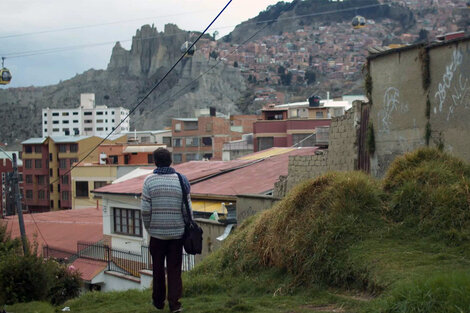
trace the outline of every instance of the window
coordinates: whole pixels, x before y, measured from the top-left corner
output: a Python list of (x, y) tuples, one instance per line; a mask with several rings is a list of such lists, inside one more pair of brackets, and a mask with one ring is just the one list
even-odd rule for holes
[(44, 132), (47, 133), (47, 129), (44, 129)]
[(41, 153), (42, 151), (42, 146), (38, 145), (35, 145), (34, 148), (35, 153)]
[(88, 197), (89, 195), (88, 186), (88, 182), (86, 181), (76, 181), (76, 196), (79, 197)]
[(95, 121), (98, 123), (103, 123), (103, 120), (101, 119)]
[(67, 159), (60, 159), (59, 162), (59, 168), (61, 169), (65, 169), (67, 166)]
[(29, 199), (33, 199), (33, 191), (31, 190), (26, 190), (26, 198)]
[(186, 161), (189, 162), (189, 161), (198, 160), (199, 158), (199, 154), (189, 153), (187, 154), (186, 155)]
[(117, 233), (141, 237), (142, 235), (142, 231), (141, 214), (140, 210), (136, 210), (119, 208), (113, 208), (114, 224), (114, 232)]
[(78, 115), (78, 112), (73, 112), (73, 115)]
[(64, 112), (63, 111), (62, 116), (69, 116), (69, 113), (68, 112)]
[(33, 180), (32, 175), (26, 175), (26, 184), (32, 184), (33, 182)]
[(181, 131), (181, 123), (175, 123), (175, 131)]
[(59, 152), (62, 153), (63, 153), (67, 152), (67, 145), (63, 144), (60, 144), (59, 147)]
[(95, 129), (97, 130), (95, 131), (103, 131), (103, 127), (99, 127)]
[(94, 189), (97, 189), (103, 187), (107, 185), (107, 182), (105, 181), (95, 181), (94, 184)]
[(38, 199), (43, 200), (45, 199), (45, 191), (43, 190), (39, 190), (38, 193)]
[(184, 129), (185, 131), (192, 130), (197, 130), (198, 128), (198, 121), (185, 121), (184, 124)]
[(58, 120), (54, 120), (53, 123), (54, 124), (59, 124), (59, 121)]
[(44, 117), (47, 117), (47, 113), (44, 113)]
[(74, 131), (74, 135), (79, 135), (79, 129), (78, 128), (74, 128), (73, 131)]
[(148, 154), (148, 162), (149, 164), (153, 164), (154, 163), (153, 154), (151, 153), (152, 154)]
[(188, 137), (187, 139), (186, 137), (185, 144), (186, 142), (186, 147), (195, 147), (199, 146), (199, 138), (195, 137)]
[(69, 196), (69, 191), (63, 191), (61, 194), (61, 199), (64, 201), (68, 201), (70, 197)]
[(274, 145), (274, 137), (259, 137), (258, 140), (258, 151), (260, 151), (268, 149), (273, 147)]
[(53, 113), (52, 112), (52, 116), (59, 116), (59, 113), (57, 112)]
[(173, 162), (176, 163), (181, 163), (182, 161), (182, 154), (173, 154)]
[(212, 146), (212, 138), (210, 137), (203, 137), (202, 140), (203, 145), (206, 146)]
[(114, 121), (116, 120), (112, 119), (112, 123), (116, 122)]
[(109, 157), (111, 164), (118, 164), (118, 160), (119, 160), (117, 155), (112, 155), (114, 156), (109, 156)]
[(70, 134), (70, 129), (66, 128), (64, 128), (63, 131), (66, 136), (69, 136)]
[(212, 153), (207, 153), (203, 155), (203, 159), (208, 160), (209, 160), (213, 157)]
[(150, 137), (148, 136), (142, 136), (140, 140), (142, 144), (143, 143), (149, 143), (150, 141)]
[(72, 168), (73, 164), (73, 163), (77, 163), (78, 161), (78, 159), (76, 158), (71, 158), (70, 161), (70, 165)]
[(319, 111), (317, 111), (316, 114), (316, 118), (323, 118), (324, 114), (323, 116), (323, 112)]
[(53, 128), (52, 131), (54, 132), (58, 132), (61, 130), (58, 128)]
[(206, 126), (206, 132), (208, 132), (212, 131), (213, 127), (212, 123), (207, 123)]
[(73, 123), (79, 123), (79, 121), (77, 120), (73, 120)]
[(163, 137), (162, 140), (163, 144), (164, 144), (168, 147), (172, 147), (172, 144), (171, 137)]
[(84, 115), (87, 116), (91, 116), (92, 114), (92, 112), (84, 112)]
[(45, 176), (41, 175), (38, 175), (37, 177), (37, 181), (38, 185), (44, 185), (46, 181)]
[(25, 168), (30, 169), (32, 168), (32, 161), (31, 159), (27, 159), (23, 161), (25, 161)]
[(53, 161), (53, 154), (51, 153), (49, 153), (49, 161)]
[(102, 111), (98, 111), (97, 113), (96, 111), (96, 115), (103, 115), (103, 112)]
[(51, 169), (53, 168), (49, 169), (49, 176), (52, 177), (53, 175), (53, 169)]
[(180, 147), (182, 146), (181, 142), (181, 138), (176, 138), (174, 139), (173, 140), (173, 147)]
[(84, 128), (85, 131), (93, 131), (93, 128), (87, 127), (89, 128)]
[(42, 160), (40, 159), (36, 159), (35, 162), (35, 168), (42, 168)]
[(25, 153), (32, 153), (33, 150), (31, 145), (27, 145), (23, 148), (25, 149)]
[(298, 147), (314, 147), (316, 143), (316, 135), (314, 134), (294, 134), (292, 135), (293, 145), (294, 145)]
[(78, 144), (71, 144), (70, 147), (70, 152), (77, 152), (78, 150)]
[(54, 190), (54, 188), (53, 184), (50, 184), (50, 192), (52, 193)]
[(47, 125), (47, 121), (44, 121), (44, 124)]
[(84, 120), (84, 121), (85, 124), (89, 124), (93, 122), (93, 120)]
[(63, 175), (61, 179), (61, 183), (64, 185), (68, 185), (69, 183), (69, 176), (67, 175)]
[(69, 120), (63, 120), (62, 123), (65, 124), (69, 124)]

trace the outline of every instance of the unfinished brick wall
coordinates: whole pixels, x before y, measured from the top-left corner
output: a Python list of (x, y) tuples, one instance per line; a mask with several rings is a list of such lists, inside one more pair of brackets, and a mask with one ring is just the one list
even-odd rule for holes
[(359, 104), (356, 104), (353, 108), (347, 111), (345, 115), (332, 119), (329, 135), (329, 145), (328, 150), (317, 151), (317, 155), (289, 157), (288, 174), (287, 178), (283, 177), (275, 186), (274, 195), (278, 197), (282, 197), (296, 185), (306, 180), (318, 177), (329, 171), (351, 171), (357, 169), (357, 158), (358, 154), (357, 139), (357, 128), (360, 121), (360, 116), (358, 112)]

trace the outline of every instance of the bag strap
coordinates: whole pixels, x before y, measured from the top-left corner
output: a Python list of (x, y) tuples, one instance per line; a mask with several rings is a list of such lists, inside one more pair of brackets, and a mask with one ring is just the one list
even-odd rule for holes
[[(176, 172), (176, 173), (178, 176), (182, 192), (183, 196), (182, 197), (182, 208), (181, 208), (184, 220), (186, 225), (190, 224), (192, 220), (191, 213), (189, 207), (188, 199), (188, 195), (185, 190), (182, 176), (180, 173)], [(184, 207), (186, 207), (186, 211), (185, 213)], [(186, 219), (184, 218), (186, 215)]]

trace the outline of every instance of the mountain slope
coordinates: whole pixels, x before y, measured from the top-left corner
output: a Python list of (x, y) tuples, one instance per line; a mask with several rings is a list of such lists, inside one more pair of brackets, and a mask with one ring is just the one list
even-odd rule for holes
[[(0, 114), (4, 119), (0, 126), (0, 138), (2, 142), (14, 143), (36, 136), (41, 136), (41, 110), (47, 107), (52, 108), (75, 107), (79, 105), (80, 93), (95, 93), (96, 105), (121, 106), (131, 109), (165, 74), (181, 55), (180, 47), (183, 42), (191, 38), (188, 32), (180, 30), (177, 26), (168, 24), (163, 32), (159, 32), (152, 26), (144, 25), (133, 38), (131, 51), (124, 50), (118, 42), (115, 46), (107, 70), (89, 70), (68, 80), (52, 86), (41, 87), (11, 88), (0, 91)], [(170, 124), (172, 116), (191, 116), (194, 109), (212, 106), (225, 113), (239, 113), (235, 104), (246, 89), (245, 81), (237, 69), (206, 58), (203, 54), (197, 51), (193, 57), (184, 59), (158, 88), (150, 96), (131, 117), (131, 129), (158, 129)], [(205, 72), (209, 72), (197, 81), (192, 82)]]

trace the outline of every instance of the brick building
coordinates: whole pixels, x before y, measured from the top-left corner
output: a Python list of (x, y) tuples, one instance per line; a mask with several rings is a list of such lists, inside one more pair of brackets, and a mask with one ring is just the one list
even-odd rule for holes
[[(30, 211), (37, 212), (42, 212), (51, 210), (68, 209), (72, 209), (72, 199), (71, 188), (72, 180), (69, 171), (73, 164), (85, 156), (102, 141), (102, 138), (93, 136), (54, 136), (43, 138), (31, 138), (23, 142), (23, 154), (24, 200), (25, 204)], [(93, 160), (98, 160), (99, 150), (94, 150), (84, 161), (89, 162)], [(106, 140), (105, 143), (119, 142), (123, 140), (127, 142), (127, 137), (123, 136), (112, 140)], [(77, 194), (81, 187), (77, 186)]]
[(213, 110), (209, 116), (201, 116), (197, 118), (177, 118), (172, 120), (173, 156), (173, 162), (176, 164), (194, 160), (212, 159), (213, 160), (222, 160), (223, 143), (242, 139), (242, 134), (253, 133), (253, 125), (259, 116), (253, 115), (233, 115), (228, 118), (216, 116)]

